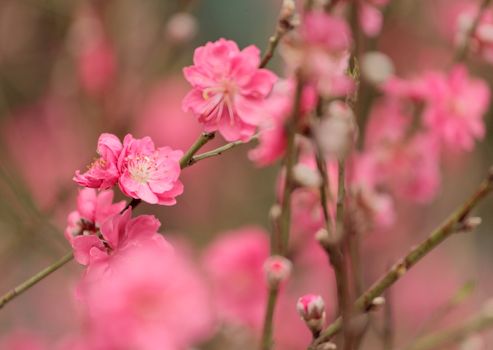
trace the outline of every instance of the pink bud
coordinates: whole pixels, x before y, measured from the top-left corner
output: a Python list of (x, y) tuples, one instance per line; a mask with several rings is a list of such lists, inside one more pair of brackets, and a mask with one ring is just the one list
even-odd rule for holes
[(196, 20), (193, 16), (188, 13), (184, 12), (180, 12), (173, 15), (168, 22), (166, 28), (166, 33), (168, 37), (172, 40), (177, 43), (185, 43), (189, 41), (194, 37), (197, 32), (198, 25)]
[(321, 296), (312, 294), (308, 294), (299, 298), (296, 306), (297, 310), (301, 317), (306, 323), (312, 332), (320, 332), (324, 325), (325, 321), (325, 306), (323, 298)]
[(264, 270), (266, 274), (268, 282), (270, 286), (277, 286), (281, 282), (285, 280), (289, 277), (292, 268), (292, 264), (289, 260), (284, 257), (275, 255), (276, 256), (271, 256), (265, 261), (264, 266)]

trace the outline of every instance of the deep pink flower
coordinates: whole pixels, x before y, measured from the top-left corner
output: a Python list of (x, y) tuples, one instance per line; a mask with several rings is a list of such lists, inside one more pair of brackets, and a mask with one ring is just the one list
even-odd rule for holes
[(423, 115), (424, 124), (429, 128), (431, 132), (439, 137), (447, 148), (455, 151), (459, 150), (470, 151), (474, 146), (475, 139), (482, 139), (485, 134), (485, 127), (483, 119), (489, 105), (490, 93), (487, 84), (482, 80), (470, 78), (466, 69), (462, 64), (454, 67), (448, 75), (438, 72), (430, 72), (423, 77), (423, 83), (427, 90), (427, 105)]
[(102, 223), (112, 216), (117, 214), (126, 206), (124, 201), (113, 204), (113, 191), (110, 190), (102, 191), (98, 194), (95, 189), (86, 188), (79, 191), (77, 199), (77, 210), (70, 213), (67, 219), (68, 223), (64, 233), (66, 238), (71, 244), (74, 249), (74, 253), (76, 260), (80, 263), (85, 265), (89, 263), (89, 253), (87, 243), (100, 241), (97, 236), (97, 232), (100, 228)]
[(210, 336), (214, 326), (207, 288), (198, 270), (176, 251), (171, 251), (147, 242), (123, 253), (112, 263), (111, 270), (105, 277), (95, 281), (87, 280), (82, 291), (84, 303), (87, 307), (89, 337), (98, 349), (131, 349), (153, 350), (158, 349), (171, 350), (186, 349)]
[(119, 139), (114, 135), (107, 133), (102, 133), (98, 141), (97, 152), (99, 157), (91, 164), (86, 172), (82, 174), (77, 170), (73, 180), (80, 185), (91, 188), (106, 189), (111, 188), (118, 180), (120, 174), (117, 165), (118, 158), (123, 146)]
[(153, 215), (141, 215), (131, 219), (132, 209), (127, 209), (124, 213), (114, 215), (107, 219), (98, 226), (94, 225), (88, 229), (83, 231), (80, 235), (73, 238), (72, 243), (75, 257), (81, 264), (90, 265), (97, 271), (100, 264), (104, 267), (109, 258), (115, 255), (120, 254), (133, 247), (150, 243), (159, 246), (171, 248), (168, 242), (157, 232), (161, 224)]
[(192, 89), (183, 100), (183, 109), (192, 111), (208, 132), (219, 131), (226, 140), (230, 141), (251, 139), (262, 118), (261, 108), (265, 97), (269, 94), (276, 79), (275, 74), (265, 69), (259, 69), (260, 56), (259, 49), (254, 46), (249, 46), (240, 51), (235, 42), (223, 39), (213, 42), (209, 42), (205, 45), (196, 49), (194, 55), (194, 65), (183, 69), (185, 77), (192, 86)]
[(225, 321), (233, 324), (247, 326), (257, 330), (261, 327), (267, 292), (267, 285), (263, 267), (265, 261), (269, 255), (268, 235), (262, 229), (248, 227), (234, 231), (223, 233), (206, 251), (204, 257), (204, 264), (213, 287), (216, 308), (220, 318)]
[(181, 170), (179, 162), (184, 152), (177, 150), (173, 150), (169, 147), (155, 148), (154, 144), (150, 137), (145, 137), (141, 139), (136, 139), (129, 134), (124, 138), (123, 149), (118, 160), (118, 168), (121, 174), (119, 180), (119, 187), (125, 194), (133, 198), (139, 198), (146, 202), (153, 204), (170, 205), (174, 205), (176, 201), (175, 197), (183, 193), (183, 185), (179, 179)]

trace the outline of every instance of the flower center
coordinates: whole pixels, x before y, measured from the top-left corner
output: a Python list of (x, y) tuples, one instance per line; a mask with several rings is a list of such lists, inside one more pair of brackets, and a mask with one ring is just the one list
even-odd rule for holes
[(206, 108), (205, 115), (205, 121), (218, 121), (222, 117), (225, 105), (231, 125), (234, 125), (234, 111), (233, 100), (237, 90), (236, 83), (227, 79), (223, 79), (218, 85), (204, 89), (202, 94), (204, 99), (209, 102)]
[(129, 171), (133, 180), (140, 183), (146, 183), (154, 172), (157, 171), (157, 165), (154, 157), (147, 155), (138, 155), (132, 156), (127, 157)]

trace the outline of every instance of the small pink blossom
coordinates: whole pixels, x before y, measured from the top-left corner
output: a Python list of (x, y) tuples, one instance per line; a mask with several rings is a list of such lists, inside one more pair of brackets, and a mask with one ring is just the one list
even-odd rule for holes
[(258, 68), (260, 60), (260, 50), (254, 46), (249, 46), (240, 51), (235, 41), (220, 39), (215, 42), (209, 42), (205, 45), (196, 49), (194, 55), (194, 65), (184, 68), (184, 76), (192, 86), (192, 89), (183, 100), (183, 107), (185, 111), (191, 110), (204, 126), (206, 132), (219, 131), (224, 138), (229, 141), (241, 140), (245, 141), (250, 139), (261, 121), (263, 101), (270, 92), (277, 77), (268, 70)]
[(84, 265), (89, 265), (93, 266), (97, 263), (105, 264), (110, 257), (123, 252), (128, 249), (136, 246), (140, 246), (149, 242), (158, 246), (169, 247), (169, 245), (161, 235), (157, 232), (161, 224), (153, 215), (143, 215), (131, 218), (132, 209), (128, 209), (123, 213), (114, 215), (97, 225), (83, 222), (84, 225), (88, 225), (90, 228), (81, 232), (80, 235), (74, 237), (71, 241), (77, 261)]
[(348, 25), (343, 19), (318, 11), (312, 11), (304, 14), (299, 30), (289, 34), (284, 41), (281, 52), (291, 71), (301, 70), (306, 79), (316, 87), (318, 92), (324, 96), (341, 96), (351, 92), (355, 85), (346, 73), (349, 60), (349, 50), (351, 43), (351, 33)]
[(176, 251), (171, 251), (152, 244), (145, 244), (126, 251), (112, 264), (111, 272), (103, 278), (96, 281), (86, 281), (83, 291), (83, 299), (87, 307), (88, 337), (92, 343), (97, 344), (96, 349), (125, 349), (129, 348), (146, 350), (163, 349), (169, 350), (186, 349), (199, 342), (207, 339), (213, 331), (213, 320), (207, 288), (198, 270)]
[[(287, 142), (287, 138), (285, 128), (285, 124), (287, 120), (292, 113), (293, 106), (294, 90), (294, 80), (280, 80), (275, 84), (272, 92), (265, 102), (265, 106), (264, 111), (266, 116), (260, 125), (259, 141), (259, 145), (254, 149), (249, 152), (249, 158), (259, 166), (266, 166), (272, 164), (283, 156)], [(301, 112), (303, 116), (310, 112), (316, 106), (317, 97), (315, 89), (311, 86), (305, 86), (301, 98)]]
[(456, 151), (471, 151), (474, 146), (474, 140), (483, 138), (485, 134), (485, 127), (483, 119), (488, 107), (490, 98), (489, 88), (484, 81), (469, 77), (467, 70), (464, 66), (460, 65), (454, 67), (448, 75), (438, 72), (430, 72), (423, 77), (423, 85), (428, 89), (426, 98), (427, 104), (423, 116), (424, 124), (429, 128), (431, 132), (439, 137), (447, 148)]
[(267, 285), (263, 268), (264, 263), (269, 255), (268, 235), (261, 229), (248, 227), (225, 233), (209, 246), (204, 255), (204, 264), (213, 287), (216, 309), (221, 319), (232, 324), (247, 326), (256, 330), (260, 329), (264, 312), (267, 292)]
[(91, 164), (86, 172), (82, 174), (77, 170), (73, 180), (80, 185), (83, 186), (92, 188), (105, 189), (111, 188), (118, 180), (120, 174), (117, 166), (117, 162), (123, 147), (119, 139), (115, 135), (104, 133), (99, 137), (97, 151), (99, 157)]
[(299, 314), (305, 321), (309, 321), (313, 319), (322, 319), (325, 315), (325, 304), (323, 299), (320, 295), (308, 294), (299, 298), (296, 306)]
[(176, 203), (175, 197), (183, 193), (183, 185), (179, 179), (180, 173), (180, 160), (183, 155), (183, 151), (173, 150), (169, 147), (155, 148), (153, 141), (148, 136), (141, 139), (136, 139), (130, 133), (124, 138), (123, 149), (118, 160), (118, 168), (121, 174), (119, 178), (119, 187), (125, 194), (133, 198), (138, 198), (151, 204), (172, 205)]
[(93, 240), (102, 223), (112, 216), (117, 214), (126, 206), (124, 201), (113, 204), (113, 191), (110, 190), (102, 191), (98, 194), (95, 189), (86, 188), (79, 191), (77, 199), (77, 210), (70, 213), (67, 220), (68, 224), (65, 230), (65, 236), (74, 249), (74, 254), (77, 261), (82, 264), (86, 265), (89, 261), (89, 255), (87, 251), (79, 249), (81, 245), (81, 241)]
[(292, 268), (292, 264), (289, 260), (282, 256), (276, 255), (269, 257), (265, 262), (263, 266), (268, 282), (270, 286), (277, 286), (280, 282), (284, 281), (288, 278), (291, 273)]

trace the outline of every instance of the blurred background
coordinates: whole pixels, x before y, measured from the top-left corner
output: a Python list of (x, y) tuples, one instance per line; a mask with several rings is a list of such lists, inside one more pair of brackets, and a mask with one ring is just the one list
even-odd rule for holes
[[(57, 0), (0, 0), (0, 267), (0, 294), (5, 292), (68, 252), (69, 247), (62, 234), (68, 213), (74, 209), (77, 185), (71, 180), (75, 170), (84, 168), (94, 157), (97, 138), (103, 131), (123, 136), (130, 131), (135, 137), (151, 136), (157, 145), (186, 150), (202, 131), (194, 116), (182, 112), (181, 101), (189, 87), (181, 73), (182, 67), (191, 64), (193, 48), (222, 37), (234, 40), (242, 47), (253, 43), (263, 50), (275, 27), (280, 1), (168, 0), (71, 1)], [(253, 225), (269, 228), (268, 212), (275, 199), (274, 185), (278, 167), (256, 168), (246, 157), (249, 146), (242, 146), (219, 157), (203, 161), (183, 172), (185, 191), (174, 207), (139, 205), (138, 213), (153, 213), (161, 219), (163, 232), (190, 243), (198, 250), (222, 231)], [(477, 209), (484, 222), (474, 234), (457, 236), (445, 243), (396, 284), (392, 294), (398, 339), (407, 339), (425, 324), (431, 312), (441, 308), (459, 291), (473, 283), (474, 288), (444, 322), (449, 324), (477, 311), (486, 300), (493, 296), (493, 201), (491, 197)], [(387, 266), (425, 236), (474, 190), (493, 162), (493, 119), (490, 112), (486, 118), (487, 136), (472, 153), (448, 158), (443, 167), (443, 184), (440, 195), (430, 206), (403, 204), (398, 207), (398, 224), (393, 231), (365, 237), (363, 244), (367, 285), (376, 279)], [(381, 37), (373, 45), (393, 59), (398, 75), (405, 77), (424, 69), (442, 68), (451, 61), (457, 17), (466, 1), (444, 0), (401, 0), (389, 2)], [(30, 332), (47, 339), (57, 339), (78, 325), (73, 301), (74, 285), (83, 270), (73, 262), (40, 283), (0, 311), (0, 338), (16, 332)], [(493, 66), (472, 56), (470, 62), (471, 73), (493, 84)], [(277, 55), (269, 66), (281, 76), (284, 71)], [(219, 136), (204, 149), (216, 147), (225, 142)], [(482, 341), (493, 348), (493, 342), (486, 337)]]

